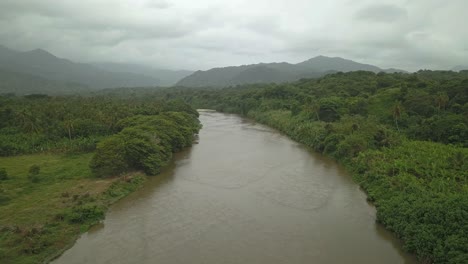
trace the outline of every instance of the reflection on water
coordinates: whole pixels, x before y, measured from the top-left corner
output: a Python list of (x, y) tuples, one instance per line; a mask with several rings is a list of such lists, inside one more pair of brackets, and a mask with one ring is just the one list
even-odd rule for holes
[(53, 263), (316, 263), (415, 263), (414, 259), (401, 251), (401, 244), (379, 225), (375, 223), (375, 209), (367, 203), (363, 193), (340, 166), (331, 160), (316, 154), (269, 128), (239, 117), (210, 111), (202, 111), (200, 118), (203, 124), (198, 144), (176, 155), (174, 160), (162, 175), (151, 178), (146, 186), (112, 206), (102, 226), (95, 228), (81, 237), (76, 244)]

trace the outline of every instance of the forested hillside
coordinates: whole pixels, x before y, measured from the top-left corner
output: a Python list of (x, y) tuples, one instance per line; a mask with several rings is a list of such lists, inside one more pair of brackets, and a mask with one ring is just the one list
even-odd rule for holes
[(148, 99), (121, 99), (109, 97), (52, 97), (45, 95), (30, 95), (25, 97), (7, 96), (0, 96), (0, 212), (0, 263), (42, 263), (57, 255), (75, 240), (78, 235), (104, 218), (104, 212), (109, 205), (142, 185), (145, 180), (144, 174), (155, 175), (170, 162), (173, 153), (191, 145), (201, 126), (198, 120), (198, 113), (185, 103), (176, 101), (163, 101)]
[(161, 95), (165, 98), (181, 98), (199, 108), (213, 108), (220, 111), (241, 114), (281, 130), (292, 138), (323, 154), (333, 157), (345, 165), (353, 174), (355, 180), (367, 192), (368, 198), (377, 208), (377, 220), (404, 241), (405, 249), (416, 254), (422, 263), (466, 263), (468, 256), (468, 71), (459, 72), (422, 71), (412, 74), (395, 73), (391, 74), (359, 71), (333, 74), (314, 80), (303, 80), (290, 84), (263, 84), (239, 86), (220, 90), (206, 89), (193, 90), (189, 89), (167, 90)]

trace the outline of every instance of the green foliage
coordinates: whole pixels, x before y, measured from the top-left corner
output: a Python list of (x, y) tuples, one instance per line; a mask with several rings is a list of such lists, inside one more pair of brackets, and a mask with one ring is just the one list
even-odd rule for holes
[[(377, 151), (361, 153), (354, 161), (355, 177), (367, 191), (370, 198), (375, 201), (378, 211), (377, 217), (386, 227), (395, 232), (404, 240), (406, 249), (417, 254), (422, 259), (432, 259), (437, 263), (443, 263), (457, 259), (467, 256), (467, 242), (468, 230), (466, 224), (468, 217), (468, 198), (466, 194), (468, 190), (468, 165), (465, 161), (468, 156), (468, 150), (463, 148), (457, 148), (429, 142), (415, 141), (408, 141), (395, 148), (387, 148)], [(448, 256), (452, 256), (449, 260)]]
[(103, 177), (108, 175), (112, 175), (116, 176), (126, 172), (129, 168), (126, 162), (125, 157), (124, 146), (125, 148), (125, 142), (122, 137), (113, 136), (105, 139), (98, 144), (95, 154), (93, 158), (90, 162), (90, 167), (92, 171), (95, 175), (99, 177)]

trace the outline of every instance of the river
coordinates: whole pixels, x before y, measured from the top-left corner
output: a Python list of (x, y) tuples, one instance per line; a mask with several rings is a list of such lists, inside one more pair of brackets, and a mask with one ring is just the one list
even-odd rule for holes
[(375, 222), (375, 208), (366, 202), (365, 195), (346, 172), (335, 162), (311, 151), (274, 130), (237, 116), (209, 111), (199, 111), (203, 128), (200, 132), (199, 143), (188, 149), (175, 155), (173, 163), (160, 175), (151, 178), (143, 188), (118, 202), (110, 208), (103, 223), (93, 228), (77, 240), (76, 244), (52, 263), (58, 264), (91, 263), (156, 263), (161, 264), (184, 263), (196, 264), (247, 263), (289, 264), (298, 263), (358, 263), (362, 264), (371, 263), (416, 263), (415, 259), (402, 251), (400, 242)]

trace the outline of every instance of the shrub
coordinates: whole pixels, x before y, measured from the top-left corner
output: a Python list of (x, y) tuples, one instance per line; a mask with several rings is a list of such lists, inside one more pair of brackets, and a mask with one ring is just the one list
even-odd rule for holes
[(8, 196), (3, 188), (0, 188), (0, 205), (3, 204), (4, 204), (10, 201), (10, 197)]
[(8, 179), (8, 175), (6, 169), (2, 168), (0, 168), (0, 181), (2, 180), (6, 180)]
[(103, 219), (104, 219), (104, 212), (103, 208), (96, 205), (90, 204), (86, 204), (88, 205), (76, 206), (75, 206), (67, 216), (67, 218), (70, 223), (81, 224), (94, 224), (98, 222)]
[(40, 173), (40, 166), (38, 165), (31, 165), (29, 169), (28, 178), (31, 182), (36, 183), (40, 181), (39, 175)]

